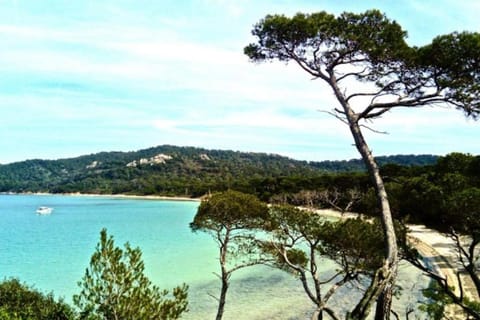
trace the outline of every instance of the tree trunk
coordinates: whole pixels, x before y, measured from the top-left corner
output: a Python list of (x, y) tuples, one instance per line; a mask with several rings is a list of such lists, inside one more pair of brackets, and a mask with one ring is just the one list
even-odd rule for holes
[(465, 268), (468, 273), (470, 276), (475, 286), (477, 293), (478, 297), (480, 297), (480, 279), (479, 275), (477, 271), (476, 260), (475, 258), (476, 248), (480, 241), (474, 236), (471, 243), (470, 244), (468, 250), (468, 259), (469, 263)]
[(226, 299), (226, 295), (228, 290), (230, 273), (227, 271), (226, 264), (227, 254), (228, 250), (228, 246), (230, 239), (230, 228), (225, 228), (227, 229), (224, 237), (223, 242), (221, 242), (220, 250), (220, 254), (221, 278), (221, 290), (218, 307), (217, 311), (216, 320), (221, 320), (223, 316)]
[(392, 288), (389, 282), (387, 284), (377, 300), (376, 307), (375, 316), (375, 320), (379, 320), (390, 319), (390, 313), (393, 295)]
[(346, 320), (361, 320), (366, 319), (369, 314), (371, 307), (375, 301), (381, 294), (385, 285), (385, 281), (388, 277), (389, 272), (384, 266), (376, 271), (371, 283), (367, 289), (364, 293), (363, 296), (352, 311), (352, 312), (347, 313)]
[(384, 286), (377, 303), (375, 320), (386, 320), (390, 319), (390, 313), (393, 287), (397, 273), (398, 261), (398, 251), (395, 232), (388, 199), (383, 180), (380, 174), (378, 166), (362, 134), (358, 123), (349, 121), (351, 131), (358, 149), (368, 169), (369, 174), (373, 182), (376, 193), (378, 205), (381, 213), (381, 219), (384, 233), (385, 249), (385, 264), (387, 277), (380, 285)]
[[(358, 120), (358, 116), (351, 107), (338, 86), (333, 73), (330, 79), (331, 85), (338, 100), (342, 106), (358, 151), (359, 151), (366, 166), (370, 177), (373, 183), (377, 199), (377, 203), (381, 213), (381, 220), (384, 233), (385, 249), (385, 261), (379, 282), (375, 284), (382, 288), (381, 293), (377, 295), (376, 290), (372, 290), (373, 294), (370, 299), (376, 299), (380, 296), (382, 296), (378, 303), (382, 305), (375, 310), (380, 313), (376, 315), (375, 320), (382, 319), (388, 320), (390, 315), (390, 308), (392, 291), (397, 271), (398, 261), (398, 252), (395, 231), (387, 194), (382, 177), (381, 177), (378, 166), (362, 134)], [(368, 309), (364, 315), (368, 316)]]
[(225, 303), (226, 301), (226, 296), (229, 284), (228, 283), (228, 276), (229, 275), (224, 272), (224, 268), (222, 265), (222, 282), (221, 291), (220, 295), (218, 308), (216, 318), (216, 320), (221, 320), (223, 316)]
[(323, 311), (317, 308), (312, 315), (312, 320), (323, 320)]
[(477, 269), (476, 267), (473, 263), (468, 265), (465, 268), (473, 282), (475, 286), (477, 294), (480, 298), (480, 279), (477, 273)]

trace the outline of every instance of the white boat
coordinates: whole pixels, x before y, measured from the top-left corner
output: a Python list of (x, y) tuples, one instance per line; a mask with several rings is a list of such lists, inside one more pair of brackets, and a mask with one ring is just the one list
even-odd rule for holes
[(52, 213), (53, 209), (54, 208), (43, 206), (41, 206), (37, 208), (36, 213), (42, 215), (47, 215)]

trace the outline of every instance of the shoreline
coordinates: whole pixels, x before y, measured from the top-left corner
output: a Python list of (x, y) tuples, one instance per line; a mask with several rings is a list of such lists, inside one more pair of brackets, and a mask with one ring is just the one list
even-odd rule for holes
[[(447, 280), (449, 286), (453, 287), (457, 295), (461, 294), (461, 289), (460, 284), (463, 288), (464, 294), (473, 301), (478, 301), (478, 295), (471, 280), (467, 277), (457, 277), (457, 273), (462, 270), (455, 267), (456, 261), (456, 246), (452, 239), (438, 231), (419, 224), (407, 224), (408, 231), (407, 234), (407, 240), (419, 253), (424, 259), (428, 260), (432, 267), (434, 272)], [(332, 209), (316, 209), (313, 211), (320, 215), (328, 217), (334, 217), (338, 219), (349, 219), (361, 216), (361, 214), (350, 212), (341, 213)], [(460, 310), (455, 306), (449, 305), (447, 312), (451, 317), (451, 319), (461, 319), (455, 313)], [(309, 208), (300, 208), (304, 210)], [(430, 281), (434, 281), (432, 278)]]
[(64, 196), (87, 197), (100, 197), (111, 198), (126, 199), (149, 200), (177, 201), (195, 202), (199, 202), (202, 200), (199, 198), (192, 198), (176, 196), (170, 196), (148, 195), (140, 195), (118, 194), (100, 194), (78, 193), (79, 192), (71, 193), (58, 193), (36, 192), (27, 192), (23, 193), (0, 193), (0, 195), (21, 195), (44, 196)]

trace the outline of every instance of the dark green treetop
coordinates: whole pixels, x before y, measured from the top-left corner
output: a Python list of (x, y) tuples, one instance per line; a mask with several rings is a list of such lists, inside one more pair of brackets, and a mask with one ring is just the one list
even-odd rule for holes
[(72, 307), (71, 307), (61, 299), (56, 301), (52, 293), (44, 294), (37, 290), (25, 284), (23, 284), (17, 279), (13, 278), (0, 282), (0, 319), (5, 320), (25, 320), (23, 319), (49, 320), (53, 319), (58, 320), (71, 320), (76, 319), (76, 315)]
[(231, 190), (214, 194), (202, 200), (193, 221), (190, 225), (192, 231), (202, 231), (210, 234), (217, 243), (219, 251), (220, 274), (217, 275), (221, 281), (220, 295), (217, 299), (218, 305), (216, 320), (221, 320), (223, 317), (226, 301), (227, 292), (230, 284), (231, 275), (237, 270), (261, 263), (261, 258), (257, 249), (255, 237), (255, 232), (259, 230), (266, 225), (268, 214), (268, 208), (266, 204), (258, 200), (255, 196)]
[(237, 230), (238, 229), (249, 229), (260, 228), (263, 224), (268, 215), (268, 209), (265, 203), (262, 202), (252, 195), (246, 194), (237, 191), (229, 190), (224, 192), (214, 194), (205, 201), (201, 202), (193, 221), (190, 225), (193, 231), (211, 231), (216, 232), (225, 229)]
[(174, 288), (170, 297), (168, 290), (161, 290), (156, 286), (152, 285), (151, 281), (144, 275), (144, 264), (141, 257), (141, 250), (137, 248), (131, 248), (129, 244), (125, 244), (125, 251), (115, 245), (113, 237), (107, 235), (107, 230), (103, 229), (100, 234), (100, 241), (97, 245), (96, 250), (91, 258), (90, 266), (86, 270), (85, 275), (79, 283), (81, 290), (80, 294), (74, 296), (74, 303), (81, 311), (81, 319), (108, 319), (178, 319), (183, 312), (187, 311), (187, 286), (185, 285)]
[[(349, 79), (375, 84), (378, 89), (359, 92), (349, 92), (342, 97), (347, 103), (359, 97), (368, 97), (368, 103), (362, 105), (363, 109), (357, 113), (357, 120), (377, 117), (395, 107), (413, 107), (446, 103), (464, 110), (466, 114), (476, 117), (480, 110), (480, 34), (471, 32), (453, 33), (436, 37), (430, 44), (422, 47), (411, 47), (405, 41), (407, 34), (398, 23), (389, 19), (377, 10), (370, 10), (359, 14), (345, 12), (338, 16), (322, 12), (307, 14), (299, 13), (290, 18), (282, 15), (268, 15), (254, 26), (252, 33), (258, 41), (245, 47), (244, 52), (254, 61), (258, 62), (268, 60), (294, 61), (304, 70), (316, 78), (320, 78), (326, 81), (332, 86), (346, 86), (345, 82)], [(344, 111), (336, 109), (335, 113), (340, 117), (344, 117)]]

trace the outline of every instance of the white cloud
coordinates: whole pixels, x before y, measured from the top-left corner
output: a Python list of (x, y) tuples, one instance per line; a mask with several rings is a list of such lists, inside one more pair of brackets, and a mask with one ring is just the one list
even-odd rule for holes
[[(335, 12), (358, 8), (351, 2), (341, 5), (336, 2), (326, 2), (322, 8), (308, 2), (260, 2), (236, 0), (197, 0), (176, 5), (174, 15), (157, 4), (136, 3), (133, 7), (118, 3), (96, 3), (77, 16), (69, 10), (64, 18), (36, 12), (30, 15), (20, 11), (29, 4), (18, 4), (19, 20), (4, 18), (0, 24), (0, 37), (5, 49), (0, 51), (3, 84), (0, 99), (3, 123), (8, 122), (10, 128), (25, 126), (36, 116), (41, 119), (68, 123), (69, 136), (75, 136), (75, 126), (84, 127), (92, 122), (98, 124), (105, 133), (124, 128), (125, 133), (118, 135), (118, 146), (127, 136), (142, 137), (142, 143), (194, 143), (199, 146), (253, 149), (280, 150), (291, 155), (298, 154), (305, 158), (321, 157), (316, 149), (329, 148), (331, 158), (342, 158), (342, 154), (352, 154), (351, 140), (347, 128), (337, 120), (316, 110), (330, 110), (338, 105), (328, 87), (321, 81), (310, 81), (309, 76), (293, 64), (286, 66), (281, 63), (252, 64), (242, 52), (244, 45), (253, 40), (249, 37), (251, 26), (268, 13), (325, 10)], [(399, 154), (418, 143), (425, 146), (439, 127), (453, 137), (457, 137), (455, 127), (468, 128), (475, 137), (479, 124), (464, 121), (459, 111), (400, 110), (385, 114), (383, 119), (374, 122), (372, 127), (392, 133), (385, 137), (367, 133), (374, 151), (396, 143)], [(473, 20), (479, 5), (471, 1), (445, 0), (433, 9), (431, 0), (426, 7), (419, 1), (408, 2), (402, 11), (387, 13), (390, 18), (429, 24), (429, 32), (440, 27), (430, 22), (433, 17), (446, 28), (466, 21), (465, 28), (479, 27), (478, 20)], [(25, 115), (23, 120), (4, 111), (7, 106), (15, 107), (17, 114)], [(426, 33), (427, 29), (415, 28), (419, 24), (410, 24), (413, 28), (410, 33)], [(472, 144), (471, 140), (460, 138), (458, 144)], [(380, 10), (398, 8), (382, 4)], [(361, 3), (362, 8), (374, 2)], [(349, 85), (350, 91), (358, 87)], [(410, 15), (401, 16), (404, 11)]]

